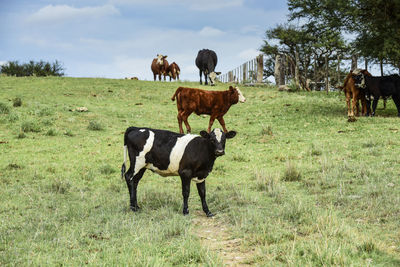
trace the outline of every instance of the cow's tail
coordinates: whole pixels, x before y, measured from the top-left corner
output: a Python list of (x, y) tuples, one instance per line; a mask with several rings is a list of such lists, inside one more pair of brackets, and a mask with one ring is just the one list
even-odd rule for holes
[(126, 172), (126, 168), (127, 154), (128, 150), (127, 145), (127, 140), (129, 132), (135, 129), (135, 127), (130, 127), (125, 131), (124, 138), (124, 152), (123, 150), (124, 161), (121, 168), (121, 178), (123, 179)]
[(177, 88), (177, 89), (171, 99), (173, 102), (175, 100), (175, 96), (176, 98), (177, 96), (180, 92), (182, 89), (182, 87), (181, 87)]

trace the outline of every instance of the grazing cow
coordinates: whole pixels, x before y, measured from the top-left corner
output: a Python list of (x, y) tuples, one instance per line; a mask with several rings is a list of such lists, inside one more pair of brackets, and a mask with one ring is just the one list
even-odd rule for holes
[(209, 133), (215, 119), (218, 119), (225, 133), (229, 132), (227, 131), (223, 117), (232, 105), (241, 102), (245, 102), (246, 100), (239, 88), (230, 86), (228, 90), (224, 91), (208, 91), (199, 89), (179, 87), (174, 94), (171, 99), (173, 101), (177, 99), (178, 116), (177, 116), (180, 133), (183, 133), (182, 122), (184, 122), (188, 133), (190, 133), (191, 129), (188, 120), (189, 115), (194, 111), (197, 115), (204, 114), (210, 115), (209, 125), (207, 130)]
[(400, 76), (395, 74), (394, 75), (375, 77), (368, 76), (362, 74), (355, 75), (357, 74), (352, 75), (356, 85), (360, 87), (364, 88), (367, 101), (367, 105), (368, 111), (370, 108), (370, 101), (373, 100), (372, 107), (372, 111), (371, 116), (374, 116), (378, 102), (379, 98), (382, 97), (383, 99), (387, 98), (391, 96), (397, 108), (398, 112), (398, 116), (400, 117)]
[(361, 91), (360, 87), (355, 85), (354, 79), (352, 75), (355, 74), (362, 73), (367, 76), (371, 76), (371, 74), (366, 70), (357, 69), (350, 72), (345, 78), (344, 85), (338, 88), (343, 90), (345, 94), (348, 113), (348, 122), (356, 121), (354, 114), (354, 110), (356, 110), (356, 116), (359, 116), (359, 108), (358, 101), (361, 100), (362, 106), (362, 115), (368, 115), (368, 111), (366, 103), (365, 95)]
[(215, 52), (211, 50), (207, 49), (203, 49), (199, 51), (195, 61), (196, 66), (199, 68), (200, 82), (201, 85), (202, 83), (202, 73), (204, 73), (205, 81), (205, 85), (208, 85), (208, 77), (210, 80), (211, 85), (214, 85), (217, 75), (221, 75), (221, 72), (215, 72), (215, 68), (217, 64), (217, 56)]
[[(139, 208), (137, 202), (137, 186), (146, 169), (148, 169), (162, 176), (180, 176), (182, 184), (183, 206), (183, 215), (189, 214), (188, 205), (188, 199), (190, 191), (190, 182), (195, 181), (201, 201), (203, 210), (208, 217), (214, 216), (209, 210), (206, 201), (206, 192), (205, 179), (212, 170), (215, 159), (219, 156), (224, 155), (225, 145), (226, 139), (232, 138), (236, 135), (236, 131), (225, 133), (218, 128), (209, 133), (205, 131), (200, 131), (200, 136), (189, 134), (185, 135), (163, 130), (145, 128), (129, 127), (126, 131), (124, 137), (124, 162), (121, 169), (121, 174), (125, 177), (129, 192), (130, 198), (130, 209), (136, 212)], [(130, 162), (130, 166), (126, 174), (126, 155), (128, 151)]]
[(178, 65), (174, 62), (173, 63), (169, 65), (167, 70), (167, 74), (170, 78), (170, 82), (171, 80), (171, 78), (175, 80), (177, 79), (179, 80), (180, 69)]
[(167, 56), (165, 56), (157, 54), (157, 58), (154, 58), (151, 65), (151, 69), (153, 73), (154, 78), (154, 82), (156, 80), (156, 76), (159, 75), (159, 81), (161, 81), (161, 75), (164, 75), (164, 80), (165, 82), (166, 78), (167, 73), (166, 72), (169, 65), (168, 66), (168, 61), (166, 60)]

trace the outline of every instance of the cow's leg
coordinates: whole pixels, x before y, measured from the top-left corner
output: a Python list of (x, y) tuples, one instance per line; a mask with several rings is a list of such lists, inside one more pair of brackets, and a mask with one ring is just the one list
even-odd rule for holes
[(128, 187), (130, 198), (130, 208), (132, 211), (136, 211), (140, 208), (139, 207), (137, 203), (137, 188), (138, 184), (144, 173), (146, 169), (142, 168), (137, 174), (132, 177), (132, 169), (131, 167), (125, 175), (126, 182)]
[(162, 75), (160, 72), (158, 76), (159, 76), (159, 81), (161, 81)]
[(363, 116), (367, 116), (368, 111), (367, 108), (366, 100), (364, 96), (361, 96), (361, 100), (362, 114)]
[(184, 132), (182, 126), (182, 121), (183, 123), (181, 112), (178, 112), (177, 118), (178, 122), (179, 128), (180, 133), (183, 134)]
[(201, 182), (203, 183), (198, 183), (196, 184), (198, 192), (199, 195), (201, 200), (202, 206), (203, 211), (206, 213), (207, 217), (211, 217), (215, 215), (213, 214), (209, 211), (208, 206), (206, 202), (206, 190), (205, 181)]
[[(187, 113), (183, 111), (181, 117), (186, 127), (187, 131), (187, 133), (191, 133), (191, 128), (188, 122), (188, 117), (189, 117), (191, 113)], [(183, 133), (183, 128), (182, 131), (181, 133)]]
[(202, 72), (200, 69), (199, 73), (200, 79), (200, 84), (202, 84)]
[(222, 127), (224, 132), (227, 133), (228, 131), (225, 126), (225, 123), (223, 117), (222, 116), (217, 118)]
[(205, 85), (208, 85), (208, 73), (205, 72), (204, 74), (205, 80)]
[(380, 97), (374, 97), (374, 99), (372, 105), (372, 111), (371, 116), (375, 116), (375, 113), (379, 98)]
[(392, 98), (396, 106), (398, 113), (398, 117), (400, 117), (400, 96), (398, 95), (393, 95)]
[(385, 110), (386, 109), (387, 99), (388, 98), (384, 98), (383, 101), (383, 105), (384, 105), (383, 109)]
[(154, 73), (153, 72), (154, 80), (155, 82), (156, 80), (156, 76), (158, 76)]
[(211, 115), (210, 117), (208, 129), (207, 130), (209, 134), (211, 132), (211, 128), (213, 124), (216, 117), (215, 115)]
[(352, 107), (351, 103), (352, 99), (352, 95), (348, 92), (346, 90), (346, 100), (348, 115), (348, 121), (350, 122), (355, 120), (354, 115), (352, 111)]
[(183, 213), (184, 215), (188, 215), (189, 213), (188, 204), (188, 200), (190, 193), (190, 184), (191, 180), (190, 180), (189, 176), (185, 175), (186, 174), (181, 174), (180, 177), (181, 177), (182, 187), (183, 205)]
[(371, 114), (371, 101), (370, 100), (366, 100), (366, 105), (367, 111), (366, 116), (370, 116)]

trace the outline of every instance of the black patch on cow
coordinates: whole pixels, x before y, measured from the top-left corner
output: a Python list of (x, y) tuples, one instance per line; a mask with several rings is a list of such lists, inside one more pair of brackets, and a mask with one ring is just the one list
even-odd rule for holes
[(152, 147), (150, 151), (145, 155), (146, 163), (151, 163), (156, 167), (161, 170), (166, 170), (170, 164), (170, 160), (169, 160), (171, 152), (177, 141), (179, 137), (183, 136), (183, 134), (174, 133), (174, 132), (155, 130), (151, 130), (154, 132), (154, 142)]
[(180, 164), (179, 169), (179, 173), (184, 173), (187, 177), (191, 178), (198, 177), (199, 179), (206, 178), (211, 171), (216, 157), (214, 154), (215, 149), (213, 145), (210, 140), (202, 137), (198, 137), (190, 141), (186, 147), (182, 158)]
[[(128, 146), (128, 149), (131, 159), (133, 155), (133, 157), (137, 157), (141, 151), (143, 151), (144, 146), (146, 142), (149, 137), (149, 133), (148, 129), (145, 128), (129, 127), (125, 133), (125, 137), (124, 144)], [(144, 131), (139, 131), (142, 129), (147, 129)]]

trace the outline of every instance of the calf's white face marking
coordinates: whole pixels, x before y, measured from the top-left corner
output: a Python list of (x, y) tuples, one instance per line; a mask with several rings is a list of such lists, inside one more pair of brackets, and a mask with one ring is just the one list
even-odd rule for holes
[(214, 128), (214, 133), (218, 142), (221, 142), (222, 135), (222, 131), (218, 128), (216, 128), (215, 130)]
[(235, 87), (236, 91), (237, 89), (238, 94), (239, 102), (244, 103), (246, 100), (242, 93), (238, 87)]

